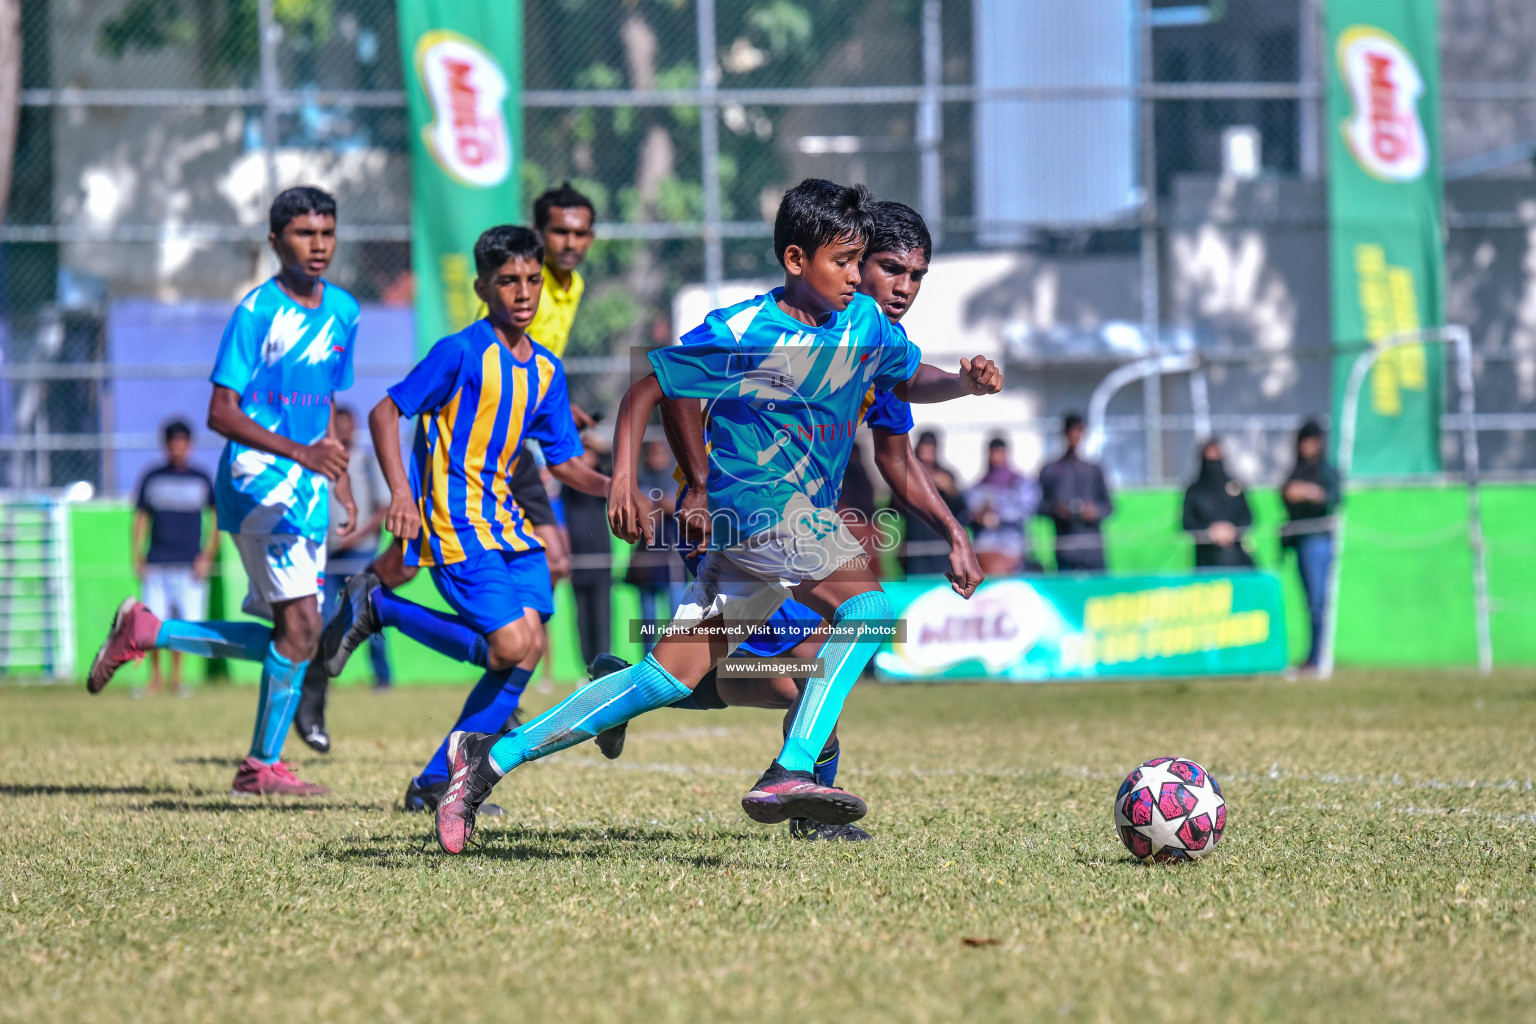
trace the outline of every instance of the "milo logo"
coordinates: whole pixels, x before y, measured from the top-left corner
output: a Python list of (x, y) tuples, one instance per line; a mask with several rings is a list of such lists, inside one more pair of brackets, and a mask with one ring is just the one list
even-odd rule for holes
[(432, 120), (422, 130), (427, 149), (445, 172), (466, 185), (485, 188), (501, 184), (513, 167), (509, 136), (503, 105), (509, 90), (508, 81), (494, 57), (479, 45), (455, 32), (437, 31), (422, 35), (415, 48), (415, 70), (432, 110)]
[(1418, 101), (1424, 90), (1424, 81), (1411, 55), (1394, 37), (1376, 27), (1356, 25), (1341, 33), (1336, 50), (1340, 74), (1352, 100), (1353, 111), (1341, 127), (1347, 146), (1360, 166), (1373, 177), (1392, 182), (1416, 181), (1425, 171), (1429, 161), (1428, 142), (1418, 111)]

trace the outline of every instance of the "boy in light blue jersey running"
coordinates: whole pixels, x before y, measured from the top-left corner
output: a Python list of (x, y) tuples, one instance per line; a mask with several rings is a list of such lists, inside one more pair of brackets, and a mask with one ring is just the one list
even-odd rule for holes
[[(862, 423), (870, 428), (877, 468), (889, 486), (895, 503), (921, 518), (950, 543), (950, 579), (982, 578), (968, 534), (951, 512), (907, 440), (914, 424), (910, 405), (888, 391), (873, 389), (864, 397)], [(874, 229), (868, 251), (861, 263), (859, 291), (874, 299), (894, 326), (910, 310), (929, 268), (933, 241), (919, 213), (900, 202), (883, 201), (873, 204)], [(675, 453), (684, 490), (679, 496), (679, 516), (708, 533), (708, 516), (688, 515), (688, 510), (701, 510), (708, 464), (704, 425), (697, 400), (664, 400), (662, 410), (669, 440), (679, 448)], [(830, 632), (821, 616), (792, 598), (784, 602), (731, 656), (755, 659), (814, 659)], [(790, 710), (784, 721), (786, 733), (793, 721), (793, 708), (806, 681), (785, 677), (719, 676), (711, 670), (689, 696), (670, 705), (683, 710), (715, 710), (735, 705)], [(871, 837), (856, 824), (826, 825), (803, 818), (790, 818), (790, 833), (797, 838), (827, 841), (863, 841)], [(842, 750), (835, 729), (811, 768), (818, 783), (833, 787)], [(596, 736), (598, 747), (611, 759), (623, 752), (625, 725), (621, 725)], [(594, 677), (627, 667), (626, 661), (604, 654), (594, 662)], [(699, 557), (684, 554), (693, 572)], [(685, 540), (685, 553), (696, 544)]]
[(262, 663), (260, 698), (251, 747), (233, 782), (234, 794), (319, 795), (328, 790), (298, 778), (279, 758), (297, 705), (304, 670), (315, 652), (321, 626), (319, 595), (324, 576), (331, 485), (347, 513), (346, 537), (358, 527), (347, 474), (348, 455), (334, 434), (332, 394), (350, 387), (359, 309), (356, 299), (322, 277), (334, 254), (336, 209), (334, 198), (316, 188), (291, 188), (278, 196), (271, 207), (269, 243), (282, 265), (278, 273), (248, 294), (238, 305), (224, 333), (212, 373), (208, 425), (228, 439), (214, 486), (219, 529), (231, 535), (250, 581), (244, 611), (273, 622), (161, 620), (132, 598), (120, 605), (107, 639), (93, 661), (88, 681), (90, 692), (99, 692), (120, 666), (158, 647), (209, 657), (233, 657)]
[[(862, 549), (836, 514), (836, 497), (866, 393), (872, 384), (910, 402), (933, 402), (1001, 390), (1002, 374), (988, 359), (962, 360), (958, 375), (922, 364), (920, 353), (869, 297), (858, 294), (860, 262), (872, 232), (869, 191), (811, 178), (785, 193), (775, 222), (775, 250), (786, 273), (784, 288), (711, 314), (677, 346), (650, 353), (653, 373), (628, 389), (617, 418), (609, 521), (616, 535), (632, 543), (650, 535), (649, 505), (634, 487), (639, 442), (650, 414), (664, 397), (704, 399), (711, 424), (709, 487), (712, 545), (667, 634), (642, 663), (596, 680), (510, 734), (455, 733), (449, 740), (450, 785), (437, 810), (437, 837), (445, 852), (460, 853), (472, 834), (477, 809), (505, 772), (686, 696), (697, 683), (791, 595), (830, 622), (834, 631), (819, 651), (828, 671), (809, 681), (779, 756), (742, 802), (747, 815), (764, 824), (800, 817), (831, 825), (853, 822), (867, 810), (858, 796), (817, 783), (811, 769), (831, 732), (847, 694), (880, 643), (891, 635), (894, 616)], [(957, 583), (967, 597), (979, 580)]]

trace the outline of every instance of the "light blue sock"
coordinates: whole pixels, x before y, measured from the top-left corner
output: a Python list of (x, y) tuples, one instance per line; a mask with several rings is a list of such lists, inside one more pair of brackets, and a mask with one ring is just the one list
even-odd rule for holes
[(878, 648), (889, 637), (884, 631), (861, 636), (857, 627), (862, 623), (888, 628), (895, 616), (885, 593), (875, 590), (850, 598), (835, 611), (832, 621), (834, 632), (817, 654), (825, 661), (825, 675), (808, 679), (778, 760), (786, 770), (811, 772), (834, 729), (847, 696)]
[(621, 724), (647, 711), (668, 705), (690, 692), (651, 656), (647, 655), (641, 663), (598, 679), (577, 690), (561, 702), (497, 741), (491, 751), (491, 759), (504, 774), (519, 765), (592, 738), (600, 732)]
[(272, 628), (256, 621), (196, 621), (169, 619), (162, 622), (156, 641), (155, 646), (194, 655), (211, 658), (234, 658), (252, 661), (263, 661), (271, 638)]
[[(532, 674), (532, 670), (520, 667), (504, 672), (487, 671), (468, 696), (456, 722), (450, 731), (491, 732), (499, 731), (520, 702), (520, 698)], [(417, 786), (422, 787), (449, 780), (447, 757), (448, 739), (446, 737), (416, 780)]]
[(309, 662), (305, 661), (295, 663), (278, 653), (274, 645), (269, 645), (263, 663), (258, 711), (249, 756), (270, 764), (278, 760), (298, 705), (304, 673)]

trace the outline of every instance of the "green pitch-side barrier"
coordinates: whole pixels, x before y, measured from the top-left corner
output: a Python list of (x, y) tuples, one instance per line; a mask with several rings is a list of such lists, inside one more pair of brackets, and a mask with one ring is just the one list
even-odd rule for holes
[[(1337, 659), (1342, 666), (1475, 667), (1476, 653), (1464, 489), (1457, 485), (1352, 489), (1348, 495), (1349, 545), (1343, 572)], [(1494, 655), (1497, 665), (1536, 665), (1536, 631), (1525, 627), (1536, 607), (1536, 488), (1486, 484), (1483, 490), (1484, 527), (1488, 545)], [(125, 504), (89, 503), (72, 508), (73, 579), (75, 588), (77, 667), (87, 666), (118, 602), (138, 590), (127, 558), (131, 511)], [(1117, 574), (1181, 573), (1193, 566), (1192, 545), (1178, 527), (1181, 493), (1173, 488), (1117, 492), (1115, 514), (1107, 523), (1108, 562)], [(1266, 489), (1250, 492), (1256, 522), (1250, 538), (1258, 565), (1276, 572), (1282, 583), (1289, 661), (1303, 658), (1309, 630), (1293, 556), (1281, 548), (1276, 530), (1283, 517), (1277, 493)], [(479, 674), (391, 634), (390, 653), (398, 682), (466, 682)], [(552, 653), (548, 674), (562, 683), (582, 677), (569, 588), (556, 588), (556, 614), (549, 625)], [(617, 582), (613, 589), (613, 651), (633, 660), (640, 649), (625, 636), (628, 620), (639, 613), (635, 590)], [(226, 609), (238, 609), (246, 588), (238, 557), (226, 549), (221, 582)], [(405, 592), (417, 601), (443, 607), (425, 573)], [(1034, 528), (1037, 555), (1050, 565), (1050, 527), (1040, 521)], [(367, 659), (360, 651), (342, 678), (344, 682), (367, 679)], [(230, 664), (236, 681), (255, 681), (258, 667)], [(145, 679), (144, 667), (125, 669), (124, 682)], [(188, 677), (199, 680), (204, 672), (194, 658)]]

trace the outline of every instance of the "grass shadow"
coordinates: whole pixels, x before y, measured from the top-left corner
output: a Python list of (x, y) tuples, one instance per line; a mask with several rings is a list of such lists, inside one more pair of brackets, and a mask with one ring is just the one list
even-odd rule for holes
[(0, 796), (24, 797), (29, 796), (73, 796), (118, 795), (143, 796), (162, 794), (171, 794), (179, 792), (176, 788), (164, 785), (158, 786), (130, 785), (118, 786), (78, 784), (64, 785), (22, 784), (0, 784)]
[(196, 793), (179, 800), (156, 800), (133, 805), (128, 809), (144, 812), (184, 812), (204, 813), (249, 812), (289, 813), (310, 812), (379, 812), (392, 809), (389, 805), (358, 802), (304, 802), (256, 797), (242, 798), (220, 797), (209, 793), (210, 800), (199, 801)]
[[(660, 844), (691, 841), (691, 837), (660, 829), (650, 830), (624, 827), (576, 826), (549, 829), (518, 827), (499, 828), (496, 824), (480, 823), (470, 847), (460, 856), (465, 859), (503, 861), (545, 861), (606, 859), (611, 860), (645, 859), (709, 869), (725, 864), (728, 858), (716, 854), (670, 853), (658, 848)], [(329, 860), (366, 862), (383, 866), (400, 866), (426, 855), (441, 856), (430, 830), (424, 830), (420, 837), (382, 837), (371, 842), (350, 844), (318, 855)]]

